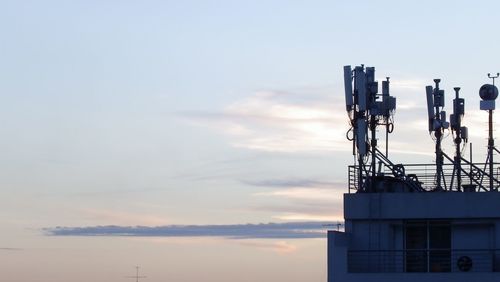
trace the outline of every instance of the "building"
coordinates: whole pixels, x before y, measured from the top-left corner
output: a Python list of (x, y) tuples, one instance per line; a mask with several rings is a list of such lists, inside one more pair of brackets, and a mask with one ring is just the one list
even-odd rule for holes
[[(464, 101), (458, 97), (457, 88), (453, 112), (448, 123), (442, 112), (444, 105), (444, 91), (439, 88), (439, 80), (435, 80), (437, 86), (427, 88), (429, 115), (429, 130), (436, 138), (436, 163), (405, 165), (392, 163), (376, 146), (376, 125), (384, 125), (395, 108), (387, 104), (389, 95), (388, 80), (380, 96), (376, 91), (373, 68), (356, 67), (353, 72), (349, 66), (344, 68), (346, 81), (346, 104), (353, 131), (351, 141), (355, 143), (353, 154), (358, 155), (358, 163), (349, 167), (349, 192), (344, 195), (344, 212), (345, 226), (344, 231), (328, 231), (328, 282), (373, 281), (389, 282), (394, 281), (457, 281), (500, 281), (500, 194), (498, 190), (500, 183), (493, 173), (498, 164), (493, 162), (494, 146), (491, 121), (487, 161), (482, 164), (475, 164), (463, 158), (458, 148), (467, 142), (467, 129), (461, 126)], [(452, 159), (441, 150), (440, 143), (443, 131), (450, 125), (455, 137), (454, 141), (457, 146), (457, 153)], [(489, 111), (490, 117), (493, 112), (496, 87), (490, 85), (488, 90), (494, 94), (484, 98), (488, 105), (480, 108)]]

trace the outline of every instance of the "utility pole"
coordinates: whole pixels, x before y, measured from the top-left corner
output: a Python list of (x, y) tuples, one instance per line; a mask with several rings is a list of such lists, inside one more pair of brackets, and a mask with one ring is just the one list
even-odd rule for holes
[(139, 268), (141, 267), (137, 266), (135, 267), (136, 269), (136, 275), (134, 276), (127, 276), (127, 278), (135, 278), (136, 280), (136, 282), (139, 282), (139, 279), (142, 278), (148, 278), (145, 276), (140, 276), (139, 273)]

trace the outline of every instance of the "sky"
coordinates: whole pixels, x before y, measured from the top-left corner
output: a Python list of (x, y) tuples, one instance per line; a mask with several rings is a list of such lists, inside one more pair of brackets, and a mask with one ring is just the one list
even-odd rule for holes
[[(394, 133), (390, 137), (390, 158), (396, 163), (433, 163), (433, 142), (427, 133), (425, 87), (441, 77), (449, 112), (455, 86), (461, 87), (461, 94), (466, 100), (465, 122), (474, 146), (474, 162), (485, 159), (487, 113), (479, 111), (478, 87), (490, 81), (485, 74), (500, 72), (499, 41), (497, 26), (498, 1), (115, 1), (26, 1), (0, 1), (0, 262), (3, 280), (10, 282), (131, 281), (138, 264), (146, 281), (263, 281), (326, 281), (326, 228), (324, 224), (342, 222), (342, 194), (347, 192), (347, 166), (352, 164), (351, 143), (344, 138), (349, 125), (344, 105), (343, 65), (375, 66), (378, 81), (391, 77), (391, 94), (397, 98)], [(444, 140), (445, 148), (452, 155), (451, 136)]]

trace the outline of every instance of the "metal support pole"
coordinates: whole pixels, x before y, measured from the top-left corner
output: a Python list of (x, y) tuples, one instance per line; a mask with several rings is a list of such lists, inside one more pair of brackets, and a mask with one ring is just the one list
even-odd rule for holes
[(454, 118), (456, 119), (456, 131), (455, 143), (456, 147), (455, 164), (454, 168), (456, 173), (457, 181), (457, 191), (461, 191), (461, 158), (460, 145), (462, 140), (461, 137), (461, 116), (459, 112), (459, 93), (460, 87), (456, 87), (454, 88), (455, 92), (454, 114)]
[(493, 170), (494, 172), (493, 163), (493, 150), (494, 146), (493, 131), (493, 110), (488, 110), (489, 114), (489, 133), (488, 146), (489, 166), (489, 175), (490, 175), (489, 179), (489, 183), (490, 191), (494, 191), (493, 182)]
[(469, 183), (471, 186), (473, 182), (472, 180), (473, 176), (472, 178), (473, 161), (473, 153), (472, 149), (473, 151), (472, 143), (468, 143), (470, 144), (470, 158), (469, 162), (470, 160), (469, 173)]
[[(435, 148), (436, 160), (436, 186), (437, 190), (442, 190), (441, 182), (442, 172), (443, 159), (441, 147), (442, 131), (442, 127), (440, 126), (435, 130), (436, 144)], [(438, 122), (440, 123), (440, 114), (439, 103), (435, 103), (435, 115)], [(434, 79), (435, 85), (435, 93), (439, 94), (439, 87), (440, 79)], [(436, 97), (437, 96), (436, 94), (435, 99), (436, 101), (440, 97)]]
[[(488, 148), (489, 170), (489, 181), (490, 191), (494, 191), (493, 182), (493, 151), (494, 147), (493, 130), (493, 110), (489, 109), (491, 110), (488, 110), (489, 116), (489, 121), (488, 125), (489, 129)], [(489, 73), (488, 72), (488, 77), (492, 79), (492, 85), (495, 86), (495, 79), (499, 77), (500, 73), (498, 73), (494, 76), (493, 76)]]
[(376, 134), (376, 117), (373, 115), (371, 115), (370, 123), (371, 137), (371, 153), (372, 157), (371, 164), (372, 176), (371, 174), (370, 192), (374, 192), (374, 186), (376, 174), (376, 149), (377, 145)]

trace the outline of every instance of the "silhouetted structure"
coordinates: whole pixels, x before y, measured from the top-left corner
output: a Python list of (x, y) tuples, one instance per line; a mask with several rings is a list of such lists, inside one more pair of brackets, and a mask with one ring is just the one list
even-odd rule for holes
[[(489, 129), (488, 156), (485, 163), (478, 164), (464, 158), (462, 152), (468, 141), (468, 129), (461, 124), (465, 113), (465, 100), (459, 97), (459, 87), (454, 88), (453, 112), (448, 122), (445, 110), (445, 91), (439, 87), (440, 79), (434, 79), (434, 86), (427, 86), (428, 130), (435, 143), (435, 164), (394, 164), (388, 157), (388, 135), (393, 129), (393, 114), (396, 107), (396, 99), (389, 95), (389, 80), (383, 81), (381, 94), (378, 93), (378, 84), (375, 80), (375, 68), (361, 65), (352, 69), (350, 65), (344, 67), (346, 106), (351, 126), (346, 138), (353, 142), (353, 152), (357, 164), (349, 166), (348, 191), (344, 196), (345, 231), (328, 231), (328, 282), (371, 281), (454, 281), (500, 281), (500, 194), (498, 190), (500, 183), (494, 169), (499, 164), (493, 162), (493, 152), (500, 152), (494, 147), (492, 117), (498, 91), (494, 84), (483, 85), (480, 90), (481, 102), (480, 108), (489, 112)], [(455, 147), (454, 157), (450, 157), (441, 149), (441, 143), (446, 130), (451, 130)], [(380, 152), (377, 147), (377, 126), (384, 126), (386, 130), (386, 153)]]

